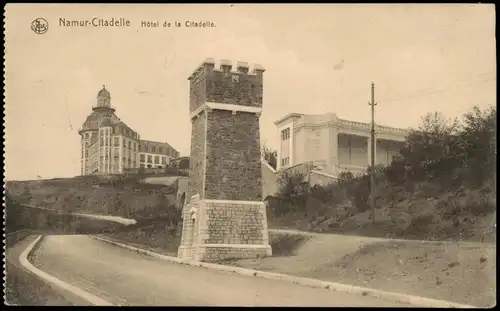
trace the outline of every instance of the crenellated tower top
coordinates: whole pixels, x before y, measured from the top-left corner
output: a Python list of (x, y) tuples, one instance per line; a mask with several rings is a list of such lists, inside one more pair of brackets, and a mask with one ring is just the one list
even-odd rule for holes
[(237, 61), (234, 69), (232, 61), (223, 59), (218, 60), (218, 65), (213, 58), (207, 58), (202, 64), (195, 69), (188, 79), (190, 82), (190, 112), (194, 111), (201, 105), (207, 102), (254, 107), (262, 107), (263, 101), (263, 74), (265, 70), (261, 65), (255, 64), (251, 67), (247, 62)]

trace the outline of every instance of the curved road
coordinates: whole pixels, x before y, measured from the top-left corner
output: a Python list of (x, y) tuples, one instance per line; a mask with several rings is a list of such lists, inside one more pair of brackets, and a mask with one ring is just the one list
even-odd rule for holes
[(158, 306), (321, 306), (408, 307), (408, 305), (380, 300), (376, 298), (353, 295), (306, 287), (287, 282), (267, 280), (261, 278), (244, 276), (198, 267), (177, 264), (145, 256), (84, 236), (46, 236), (33, 256), (32, 263), (40, 269), (66, 282), (70, 283), (111, 302), (116, 305), (126, 306), (135, 305)]
[[(20, 262), (19, 257), (28, 246), (36, 239), (37, 235), (32, 235), (24, 238), (11, 245), (6, 248), (6, 261), (5, 272), (7, 279), (6, 286), (18, 286), (18, 288), (6, 288), (6, 304), (49, 306), (92, 306), (87, 301), (65, 290), (56, 289), (49, 285), (26, 269)], [(10, 277), (15, 280), (9, 282)]]

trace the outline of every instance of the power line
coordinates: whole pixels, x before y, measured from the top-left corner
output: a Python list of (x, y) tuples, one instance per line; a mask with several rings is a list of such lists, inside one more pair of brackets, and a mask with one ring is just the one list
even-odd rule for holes
[(459, 84), (454, 86), (443, 89), (438, 89), (426, 88), (418, 90), (414, 92), (409, 93), (395, 96), (383, 99), (384, 102), (388, 102), (400, 99), (414, 98), (417, 97), (441, 93), (453, 90), (459, 87), (468, 87), (474, 85), (478, 83), (483, 83), (497, 80), (496, 79), (496, 76), (487, 78), (477, 79), (478, 77), (485, 76), (492, 74), (493, 73), (484, 73), (475, 77), (475, 80), (470, 81), (466, 83)]

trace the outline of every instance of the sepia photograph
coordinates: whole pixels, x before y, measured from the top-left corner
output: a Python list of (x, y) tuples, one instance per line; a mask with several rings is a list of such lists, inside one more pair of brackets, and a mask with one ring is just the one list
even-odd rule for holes
[(4, 304), (15, 306), (155, 306), (488, 308), (496, 306), (496, 32), (494, 4), (121, 4), (117, 3), (73, 4), (7, 3), (4, 8), (4, 142), (3, 146)]

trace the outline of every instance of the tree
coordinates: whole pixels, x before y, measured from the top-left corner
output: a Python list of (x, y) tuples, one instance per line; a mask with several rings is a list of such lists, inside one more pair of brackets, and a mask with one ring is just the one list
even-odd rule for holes
[(181, 170), (185, 170), (189, 169), (190, 163), (190, 159), (188, 158), (184, 159), (183, 159), (179, 161), (179, 167), (177, 167)]
[(421, 124), (416, 130), (412, 130), (408, 136), (404, 146), (401, 150), (401, 154), (404, 158), (405, 164), (411, 168), (411, 173), (410, 177), (417, 180), (423, 178), (438, 172), (443, 172), (449, 168), (449, 161), (454, 160), (455, 156), (462, 154), (460, 151), (459, 134), (460, 125), (457, 119), (447, 119), (441, 112), (427, 113), (421, 120)]
[(463, 116), (464, 123), (461, 138), (465, 156), (464, 159), (464, 170), (467, 175), (467, 179), (472, 183), (478, 185), (482, 184), (486, 179), (491, 178), (496, 170), (496, 108), (492, 107), (482, 110), (476, 106)]
[(277, 151), (269, 148), (264, 145), (261, 149), (261, 152), (264, 158), (269, 164), (269, 165), (275, 169), (277, 168)]

